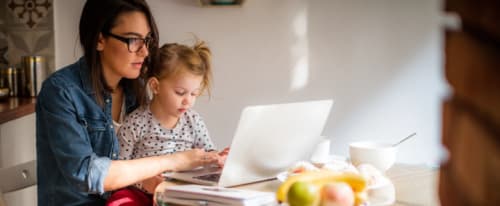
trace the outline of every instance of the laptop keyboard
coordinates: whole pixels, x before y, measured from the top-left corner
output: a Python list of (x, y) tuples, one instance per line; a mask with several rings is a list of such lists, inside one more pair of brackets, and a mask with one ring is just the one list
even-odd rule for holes
[(197, 176), (193, 177), (193, 178), (202, 180), (214, 182), (218, 182), (220, 177), (221, 173), (212, 173), (214, 174), (209, 174)]

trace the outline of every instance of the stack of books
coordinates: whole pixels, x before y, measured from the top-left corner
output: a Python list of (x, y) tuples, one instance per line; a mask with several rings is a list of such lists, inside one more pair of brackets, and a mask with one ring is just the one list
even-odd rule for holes
[(275, 194), (272, 192), (265, 192), (250, 190), (239, 189), (218, 187), (216, 186), (190, 185), (177, 185), (175, 186), (171, 186), (166, 188), (163, 194), (157, 196), (157, 201), (165, 204), (171, 203), (177, 205), (193, 205), (200, 206), (198, 205), (211, 206), (225, 206), (229, 205), (252, 206), (276, 205)]

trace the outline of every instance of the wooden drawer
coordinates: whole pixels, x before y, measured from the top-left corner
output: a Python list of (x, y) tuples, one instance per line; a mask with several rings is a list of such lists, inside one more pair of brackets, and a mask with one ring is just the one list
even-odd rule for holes
[(484, 42), (465, 32), (446, 32), (446, 45), (445, 49), (446, 55), (445, 66), (446, 78), (453, 88), (454, 94), (459, 98), (467, 101), (480, 113), (498, 128), (500, 128), (500, 48)]
[[(455, 99), (450, 99), (443, 104), (443, 143), (449, 152), (449, 159), (447, 163), (443, 164), (441, 171), (440, 194), (442, 201), (448, 202), (442, 205), (455, 205), (459, 203), (450, 201), (455, 201), (462, 202), (458, 205), (500, 205), (500, 193), (497, 188), (500, 188), (500, 146), (497, 141), (498, 136), (494, 128), (487, 127), (478, 116), (476, 116), (472, 110), (462, 107), (462, 103)], [(453, 198), (449, 198), (451, 194)]]

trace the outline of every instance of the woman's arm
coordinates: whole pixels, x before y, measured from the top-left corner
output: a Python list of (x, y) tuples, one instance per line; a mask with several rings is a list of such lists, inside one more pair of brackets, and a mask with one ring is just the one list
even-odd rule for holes
[(116, 160), (111, 162), (108, 172), (104, 182), (104, 190), (109, 191), (125, 187), (135, 183), (160, 174), (166, 171), (181, 171), (193, 169), (199, 166), (214, 164), (218, 162), (218, 154), (215, 152), (206, 152), (202, 149), (195, 149), (167, 155), (155, 156), (131, 160)]

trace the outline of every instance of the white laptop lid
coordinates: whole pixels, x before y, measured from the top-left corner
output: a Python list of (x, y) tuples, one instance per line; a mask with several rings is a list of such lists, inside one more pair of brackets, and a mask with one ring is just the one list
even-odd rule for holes
[(275, 177), (280, 172), (284, 171), (297, 161), (309, 159), (316, 145), (320, 142), (323, 129), (330, 113), (331, 108), (333, 104), (333, 100), (322, 100), (318, 101), (313, 101), (270, 105), (250, 106), (243, 109), (231, 146), (230, 152), (228, 156), (219, 181), (219, 186), (232, 186), (254, 182)]

